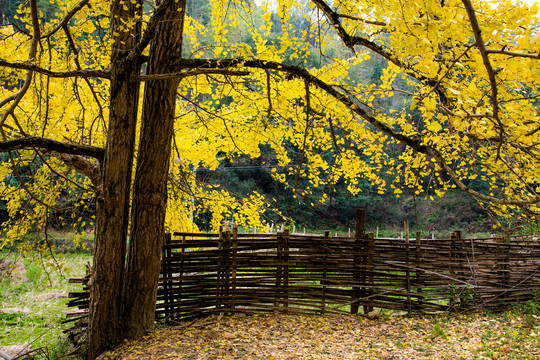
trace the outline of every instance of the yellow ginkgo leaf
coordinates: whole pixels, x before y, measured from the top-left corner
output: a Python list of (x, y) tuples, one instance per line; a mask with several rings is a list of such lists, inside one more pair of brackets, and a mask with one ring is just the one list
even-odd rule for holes
[(433, 120), (427, 128), (429, 130), (435, 133), (440, 132), (438, 131), (442, 130), (442, 126), (437, 122)]
[(433, 97), (428, 97), (424, 99), (424, 107), (427, 109), (425, 110), (431, 111), (435, 110), (437, 105), (436, 99)]

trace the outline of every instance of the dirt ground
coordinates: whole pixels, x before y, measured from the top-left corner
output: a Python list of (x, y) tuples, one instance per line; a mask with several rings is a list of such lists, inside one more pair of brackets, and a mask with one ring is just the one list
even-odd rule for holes
[(256, 315), (213, 316), (167, 328), (158, 329), (139, 341), (126, 342), (114, 351), (106, 354), (101, 359), (317, 359), (540, 359), (540, 316), (513, 311), (501, 315), (477, 314), (453, 316), (400, 317), (385, 315), (373, 320), (358, 316), (335, 315), (313, 316), (264, 314)]

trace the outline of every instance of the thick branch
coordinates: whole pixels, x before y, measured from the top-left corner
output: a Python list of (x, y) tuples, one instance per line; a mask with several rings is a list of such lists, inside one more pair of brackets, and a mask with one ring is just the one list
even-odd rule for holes
[(177, 78), (181, 80), (184, 78), (191, 76), (203, 75), (214, 74), (232, 76), (246, 76), (250, 74), (249, 72), (245, 71), (215, 70), (217, 69), (207, 69), (205, 70), (195, 70), (165, 74), (156, 74), (135, 76), (134, 78), (141, 81), (162, 80)]
[(522, 57), (527, 58), (540, 59), (540, 54), (530, 53), (525, 53), (513, 51), (509, 51), (501, 49), (492, 49), (486, 48), (485, 50), (487, 54), (499, 54), (508, 56), (513, 57)]
[(66, 154), (66, 153), (51, 152), (50, 154), (58, 158), (64, 162), (68, 166), (78, 172), (87, 176), (91, 181), (95, 188), (98, 186), (99, 182), (100, 169), (98, 164), (91, 161), (84, 157), (77, 155)]
[(354, 52), (354, 48), (357, 44), (363, 46), (382, 56), (393, 63), (397, 66), (404, 69), (408, 69), (409, 67), (392, 54), (379, 45), (362, 37), (352, 36), (345, 30), (341, 23), (340, 19), (343, 15), (339, 14), (335, 11), (322, 0), (312, 0), (313, 3), (323, 12), (342, 40), (344, 44)]
[(80, 155), (95, 158), (101, 162), (104, 157), (105, 151), (103, 148), (87, 145), (69, 144), (45, 138), (35, 137), (27, 137), (18, 139), (0, 142), (0, 152), (5, 152), (13, 150), (26, 149), (38, 149), (72, 155)]
[(30, 63), (20, 63), (10, 62), (0, 58), (0, 66), (9, 68), (25, 70), (35, 72), (52, 77), (57, 78), (81, 77), (84, 78), (101, 78), (110, 79), (110, 74), (108, 70), (80, 70), (60, 72), (51, 71)]
[(388, 24), (384, 22), (374, 21), (364, 19), (347, 14), (343, 14), (341, 13), (337, 15), (341, 18), (346, 18), (359, 21), (367, 24), (379, 26), (388, 26)]
[(331, 85), (326, 83), (317, 77), (311, 74), (305, 69), (300, 67), (264, 60), (227, 59), (217, 60), (192, 59), (181, 59), (175, 64), (180, 68), (197, 68), (202, 69), (215, 68), (220, 69), (236, 67), (242, 67), (274, 70), (286, 73), (304, 80), (311, 84), (315, 85), (341, 103), (369, 123), (389, 136), (403, 143), (419, 152), (433, 157), (439, 166), (450, 175), (455, 184), (462, 190), (479, 199), (499, 204), (514, 205), (523, 206), (540, 202), (540, 198), (536, 197), (530, 200), (518, 200), (502, 199), (480, 193), (471, 189), (462, 182), (452, 168), (448, 165), (443, 156), (437, 149), (424, 144), (422, 140), (419, 136), (407, 136), (397, 131), (370, 115), (364, 110), (357, 106), (349, 94), (340, 92)]
[(55, 27), (50, 31), (44, 35), (43, 34), (42, 38), (46, 38), (51, 36), (63, 27), (68, 25), (69, 21), (76, 15), (76, 13), (89, 3), (89, 0), (82, 0), (72, 8), (57, 25), (56, 27)]
[[(18, 105), (29, 89), (33, 78), (33, 71), (28, 69), (24, 83), (20, 90), (16, 94), (9, 108), (2, 116), (0, 122), (0, 134), (2, 135), (2, 139), (6, 139), (6, 135), (3, 131), (3, 126), (6, 122), (9, 116), (11, 115), (15, 122), (20, 132), (24, 134), (24, 130), (20, 125), (14, 115), (14, 112)], [(40, 35), (39, 16), (38, 17), (37, 0), (30, 0), (30, 11), (32, 22), (32, 27), (33, 31), (28, 54), (28, 61), (29, 63), (35, 60), (36, 58)]]
[(493, 109), (493, 117), (498, 123), (500, 130), (500, 135), (501, 141), (498, 148), (497, 153), (499, 157), (503, 142), (504, 128), (502, 123), (499, 118), (498, 88), (494, 70), (491, 64), (482, 36), (482, 32), (474, 9), (470, 0), (462, 0), (469, 17), (469, 21), (473, 30), (477, 47), (479, 50), (490, 81), (491, 91), (491, 101)]
[(171, 6), (172, 0), (163, 0), (155, 9), (151, 18), (140, 40), (134, 47), (126, 58), (126, 62), (135, 61), (139, 61), (143, 51), (148, 45), (154, 36), (155, 30), (165, 15), (170, 6)]
[(324, 13), (328, 20), (334, 28), (344, 44), (354, 52), (354, 47), (358, 45), (362, 46), (380, 55), (400, 68), (408, 75), (416, 79), (426, 85), (432, 87), (439, 97), (442, 103), (447, 104), (448, 100), (444, 92), (439, 86), (439, 82), (437, 79), (429, 78), (417, 72), (408, 64), (400, 59), (390, 52), (385, 49), (381, 46), (365, 38), (356, 36), (351, 36), (343, 26), (340, 20), (343, 16), (335, 11), (323, 0), (312, 0), (313, 3)]

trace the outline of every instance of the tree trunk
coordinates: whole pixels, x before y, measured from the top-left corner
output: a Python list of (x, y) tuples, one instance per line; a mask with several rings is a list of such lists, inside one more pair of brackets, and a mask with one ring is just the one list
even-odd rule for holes
[[(133, 196), (131, 235), (128, 251), (128, 260), (123, 299), (123, 309), (125, 336), (129, 338), (139, 337), (154, 327), (156, 302), (157, 284), (161, 262), (161, 248), (163, 243), (165, 215), (167, 204), (167, 181), (170, 159), (176, 98), (179, 79), (146, 81), (145, 88), (139, 146)], [(172, 69), (172, 63), (181, 56), (182, 39), (185, 5), (185, 0), (175, 1), (156, 29), (151, 46), (147, 75), (169, 73)]]
[(121, 318), (121, 301), (123, 273), (125, 268), (126, 243), (129, 217), (129, 200), (137, 118), (138, 100), (140, 84), (132, 77), (139, 74), (139, 63), (128, 63), (122, 60), (140, 37), (140, 24), (128, 31), (118, 30), (117, 15), (127, 18), (133, 17), (137, 10), (136, 4), (125, 2), (129, 7), (128, 11), (123, 10), (124, 1), (115, 0), (111, 6), (112, 34), (115, 34), (111, 59), (110, 104), (109, 126), (105, 157), (102, 165), (101, 182), (98, 188), (96, 212), (95, 247), (93, 267), (90, 283), (90, 298), (87, 358), (92, 360), (104, 351), (121, 341), (123, 337)]

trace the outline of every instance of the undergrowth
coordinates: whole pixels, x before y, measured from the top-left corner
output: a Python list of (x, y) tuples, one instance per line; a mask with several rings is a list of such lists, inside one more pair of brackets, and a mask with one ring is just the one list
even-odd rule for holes
[(69, 284), (68, 278), (83, 276), (85, 269), (84, 264), (92, 258), (87, 254), (66, 254), (63, 258), (61, 271), (46, 268), (29, 258), (20, 258), (15, 254), (0, 253), (0, 260), (2, 264), (0, 271), (0, 346), (30, 344), (32, 349), (40, 349), (39, 356), (48, 359), (55, 359), (62, 353), (69, 351), (67, 341), (62, 332), (67, 326), (61, 323), (65, 318), (67, 296), (70, 291), (79, 291), (79, 284)]

